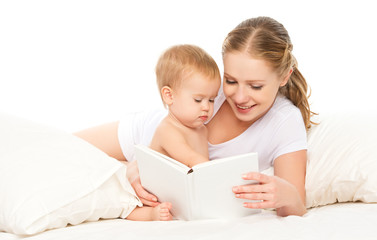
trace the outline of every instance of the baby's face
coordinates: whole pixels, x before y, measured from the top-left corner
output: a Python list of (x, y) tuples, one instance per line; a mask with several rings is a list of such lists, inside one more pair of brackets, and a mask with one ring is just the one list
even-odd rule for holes
[(169, 106), (169, 110), (173, 113), (176, 118), (185, 125), (192, 128), (200, 127), (212, 116), (214, 108), (214, 100), (217, 95), (220, 85), (221, 79), (213, 79), (206, 77), (199, 73), (195, 73), (184, 79), (179, 87), (173, 94), (173, 104)]

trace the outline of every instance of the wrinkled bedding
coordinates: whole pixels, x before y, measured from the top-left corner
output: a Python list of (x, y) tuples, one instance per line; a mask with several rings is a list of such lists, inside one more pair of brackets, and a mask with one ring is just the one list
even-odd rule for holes
[(121, 239), (137, 239), (141, 240), (160, 239), (184, 239), (280, 239), (278, 240), (288, 239), (376, 239), (377, 233), (377, 228), (374, 226), (377, 221), (377, 204), (353, 203), (338, 203), (336, 204), (313, 208), (308, 211), (303, 217), (291, 216), (285, 218), (276, 216), (274, 211), (263, 210), (262, 213), (238, 219), (230, 220), (216, 220), (182, 221), (176, 220), (169, 222), (139, 222), (119, 219), (111, 220), (103, 220), (96, 222), (89, 222), (78, 225), (59, 229), (51, 230), (29, 237), (24, 237), (6, 233), (0, 233), (0, 240), (14, 240), (18, 239), (43, 240), (52, 239), (56, 240), (65, 239), (86, 239), (97, 240), (110, 239), (114, 240)]

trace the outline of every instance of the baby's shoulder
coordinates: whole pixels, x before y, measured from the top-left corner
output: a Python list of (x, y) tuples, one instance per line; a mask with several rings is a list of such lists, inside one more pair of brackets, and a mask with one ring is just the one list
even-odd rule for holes
[(161, 136), (174, 137), (183, 136), (184, 134), (181, 127), (177, 126), (169, 117), (165, 117), (156, 128), (155, 135)]

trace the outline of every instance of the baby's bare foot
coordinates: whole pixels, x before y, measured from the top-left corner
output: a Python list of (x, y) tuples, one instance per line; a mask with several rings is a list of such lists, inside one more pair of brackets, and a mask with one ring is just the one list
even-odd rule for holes
[(172, 204), (168, 202), (164, 202), (158, 205), (159, 206), (154, 207), (153, 212), (153, 220), (160, 221), (165, 221), (172, 220), (172, 216), (170, 212), (172, 205)]

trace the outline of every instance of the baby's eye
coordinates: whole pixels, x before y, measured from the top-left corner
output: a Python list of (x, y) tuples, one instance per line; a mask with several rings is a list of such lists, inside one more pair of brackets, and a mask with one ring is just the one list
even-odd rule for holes
[(209, 102), (214, 103), (214, 99), (209, 99)]
[(261, 90), (263, 86), (257, 85), (250, 85), (251, 88), (255, 90)]
[(194, 98), (195, 102), (199, 103), (203, 100), (201, 99), (195, 99)]
[(235, 84), (236, 82), (237, 81), (227, 79), (225, 80), (227, 84)]

